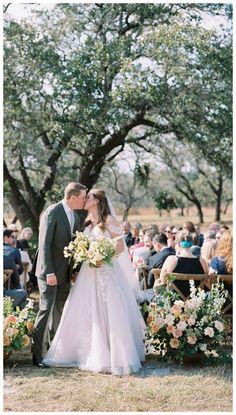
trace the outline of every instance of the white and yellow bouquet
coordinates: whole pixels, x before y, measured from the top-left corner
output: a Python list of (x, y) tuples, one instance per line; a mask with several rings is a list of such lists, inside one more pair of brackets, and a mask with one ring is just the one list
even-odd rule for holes
[(97, 267), (99, 263), (103, 263), (108, 265), (112, 265), (112, 260), (115, 255), (116, 257), (116, 240), (112, 239), (104, 238), (100, 236), (96, 239), (92, 239), (82, 233), (77, 231), (75, 235), (75, 239), (70, 242), (68, 246), (64, 248), (64, 256), (73, 262), (73, 268), (75, 268), (84, 261), (91, 267)]
[(226, 300), (227, 292), (219, 281), (212, 286), (211, 290), (207, 293), (201, 289), (194, 286), (194, 281), (190, 281), (190, 287), (191, 291), (190, 298), (184, 302), (178, 298), (177, 294), (163, 289), (161, 294), (157, 295), (148, 307), (148, 311), (146, 335), (146, 354), (155, 354), (159, 360), (175, 360), (181, 362), (187, 357), (199, 353), (206, 358), (215, 358), (219, 356), (221, 346), (226, 335), (226, 321), (222, 318), (221, 311), (222, 307)]
[(90, 244), (90, 240), (89, 240), (88, 236), (84, 235), (82, 232), (76, 231), (75, 235), (75, 239), (70, 242), (69, 245), (64, 248), (64, 254), (65, 258), (69, 258), (69, 261), (73, 260), (73, 268), (75, 268), (82, 262), (86, 260), (87, 260), (88, 252)]
[(101, 262), (108, 265), (112, 265), (112, 260), (116, 255), (116, 242), (114, 239), (110, 239), (99, 237), (99, 238), (90, 242), (90, 245), (86, 262), (88, 263), (90, 267), (96, 267), (98, 262)]

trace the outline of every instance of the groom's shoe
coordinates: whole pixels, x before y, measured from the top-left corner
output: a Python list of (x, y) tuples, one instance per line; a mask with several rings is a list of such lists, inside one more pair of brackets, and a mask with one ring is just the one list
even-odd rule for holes
[(32, 362), (34, 366), (37, 366), (41, 368), (45, 368), (47, 366), (42, 363), (42, 358), (37, 356), (33, 354), (32, 357)]

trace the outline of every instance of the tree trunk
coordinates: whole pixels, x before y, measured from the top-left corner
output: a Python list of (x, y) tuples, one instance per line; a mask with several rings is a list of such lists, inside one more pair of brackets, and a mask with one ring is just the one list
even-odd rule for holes
[(216, 196), (216, 200), (215, 217), (215, 221), (220, 221), (221, 213), (221, 203), (223, 188), (223, 179), (221, 173), (218, 177), (218, 188), (216, 192), (215, 191)]
[(130, 208), (131, 207), (127, 207), (127, 209), (126, 207), (123, 213), (123, 216), (122, 221), (127, 221)]

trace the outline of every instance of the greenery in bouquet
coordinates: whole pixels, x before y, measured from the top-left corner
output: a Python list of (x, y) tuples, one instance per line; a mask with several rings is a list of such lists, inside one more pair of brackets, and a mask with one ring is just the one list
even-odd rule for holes
[(82, 232), (76, 231), (74, 240), (72, 240), (69, 244), (69, 245), (64, 248), (64, 257), (69, 258), (69, 262), (73, 260), (73, 268), (75, 268), (82, 262), (86, 260), (87, 260), (90, 243), (88, 236), (84, 235)]
[(4, 352), (10, 353), (15, 350), (21, 349), (30, 345), (30, 338), (32, 334), (36, 315), (33, 310), (33, 302), (28, 299), (28, 303), (24, 309), (20, 310), (17, 306), (15, 311), (13, 307), (13, 300), (9, 297), (3, 297), (3, 315), (4, 319), (3, 324), (3, 338)]
[(113, 239), (109, 239), (100, 237), (95, 240), (91, 241), (88, 253), (88, 258), (86, 262), (88, 263), (90, 267), (96, 267), (97, 262), (101, 262), (108, 265), (112, 265), (112, 260), (116, 254), (116, 241)]
[(157, 294), (148, 307), (147, 327), (145, 337), (146, 354), (155, 354), (161, 360), (174, 360), (181, 363), (186, 356), (191, 356), (197, 353), (201, 353), (205, 358), (215, 358), (219, 356), (220, 352), (220, 348), (227, 333), (225, 327), (226, 322), (221, 315), (221, 309), (226, 300), (227, 292), (224, 288), (223, 283), (218, 280), (207, 293), (203, 290), (195, 287), (193, 279), (190, 282), (190, 297), (184, 303), (176, 293), (163, 289)]

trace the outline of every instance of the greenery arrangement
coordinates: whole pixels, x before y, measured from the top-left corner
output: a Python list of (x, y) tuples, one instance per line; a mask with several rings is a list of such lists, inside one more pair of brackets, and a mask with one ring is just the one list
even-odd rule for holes
[(174, 360), (182, 363), (187, 356), (192, 356), (198, 353), (207, 358), (215, 358), (220, 356), (220, 347), (227, 333), (225, 327), (225, 321), (221, 315), (221, 309), (226, 299), (227, 293), (222, 283), (218, 280), (207, 294), (204, 290), (195, 287), (194, 281), (190, 280), (190, 298), (184, 302), (179, 297), (176, 293), (162, 289), (161, 291), (150, 304), (148, 308), (148, 312), (146, 336), (146, 354), (155, 354), (159, 360)]
[(9, 297), (4, 297), (3, 302), (3, 314), (4, 318), (3, 325), (3, 337), (4, 353), (8, 354), (12, 352), (23, 348), (29, 346), (30, 342), (30, 337), (32, 334), (36, 315), (33, 310), (33, 302), (30, 300), (25, 308), (21, 310), (18, 306), (14, 312), (13, 305), (13, 300)]

